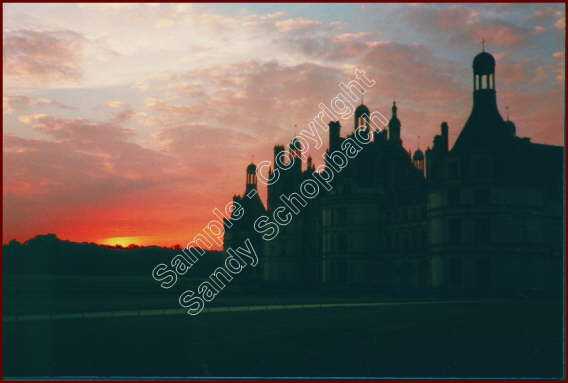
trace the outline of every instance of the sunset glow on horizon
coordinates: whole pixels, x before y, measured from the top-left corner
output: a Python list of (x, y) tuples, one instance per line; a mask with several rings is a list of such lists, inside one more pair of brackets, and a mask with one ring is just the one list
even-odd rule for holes
[[(24, 241), (39, 234), (54, 233), (61, 239), (126, 247), (130, 245), (184, 246), (214, 217), (213, 208), (223, 209), (233, 196), (245, 191), (245, 167), (252, 161), (272, 160), (274, 144), (285, 144), (319, 112), (318, 104), (327, 103), (340, 91), (338, 84), (353, 77), (354, 68), (363, 69), (376, 84), (363, 99), (368, 107), (390, 117), (390, 106), (396, 98), (404, 147), (410, 150), (429, 147), (443, 120), (448, 122), (452, 145), (471, 111), (471, 60), (481, 49), (482, 38), (497, 61), (496, 86), (500, 112), (515, 122), (518, 135), (539, 143), (564, 145), (564, 61), (565, 9), (563, 4), (423, 4), (131, 4), (4, 4), (3, 67), (4, 244), (13, 239)], [(342, 136), (352, 129), (352, 117), (342, 121)], [(322, 164), (322, 150), (312, 153), (315, 164)], [(265, 185), (259, 189), (265, 203)], [(327, 133), (321, 133), (327, 148)]]

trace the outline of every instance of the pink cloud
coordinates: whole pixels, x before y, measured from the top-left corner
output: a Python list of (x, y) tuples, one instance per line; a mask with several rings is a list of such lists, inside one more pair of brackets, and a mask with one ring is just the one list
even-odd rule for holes
[(552, 70), (556, 75), (556, 79), (559, 85), (564, 86), (565, 82), (564, 78), (565, 74), (565, 61), (564, 57), (565, 53), (561, 51), (553, 53), (553, 57), (555, 60)]
[(19, 95), (20, 96), (3, 96), (3, 114), (13, 114), (20, 111), (24, 110), (30, 107), (50, 107), (48, 106), (56, 107), (62, 109), (75, 109), (72, 107), (64, 104), (50, 99), (40, 98), (37, 99)]
[(365, 32), (358, 32), (356, 33), (344, 33), (336, 35), (332, 37), (332, 41), (337, 42), (344, 42), (362, 39), (366, 39), (370, 37), (375, 35), (376, 34)]
[(535, 85), (540, 83), (548, 78), (548, 68), (544, 68), (540, 62), (535, 58), (528, 58), (514, 59), (508, 55), (504, 55), (501, 57), (497, 57), (497, 70), (496, 77), (500, 84), (502, 83), (508, 85)]
[(3, 57), (4, 74), (26, 82), (37, 83), (69, 83), (78, 82), (82, 76), (82, 62), (86, 39), (79, 33), (66, 30), (44, 31), (25, 29), (6, 32), (3, 39), (4, 59)]
[(493, 46), (511, 47), (523, 45), (530, 39), (530, 31), (523, 27), (498, 19), (487, 19), (481, 18), (480, 14), (473, 9), (461, 6), (451, 6), (438, 8), (426, 7), (417, 7), (411, 10), (406, 16), (407, 20), (420, 30), (430, 32), (446, 38), (451, 42), (457, 44), (474, 42), (478, 43), (483, 39), (487, 40)]
[(564, 20), (565, 16), (564, 12), (558, 8), (543, 4), (535, 4), (535, 8), (532, 15), (532, 20), (538, 23), (549, 23), (554, 22), (558, 23)]
[(319, 21), (305, 18), (301, 17), (296, 18), (288, 19), (276, 22), (275, 25), (278, 30), (282, 32), (286, 32), (291, 31), (303, 29), (312, 28), (320, 25), (322, 23)]

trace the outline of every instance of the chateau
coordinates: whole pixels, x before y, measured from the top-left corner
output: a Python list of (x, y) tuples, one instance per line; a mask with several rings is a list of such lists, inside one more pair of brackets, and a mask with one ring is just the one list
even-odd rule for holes
[[(517, 137), (515, 123), (503, 119), (497, 107), (495, 80), (495, 58), (483, 50), (473, 60), (473, 104), (471, 113), (453, 146), (449, 148), (449, 131), (447, 123), (442, 123), (431, 147), (412, 153), (404, 148), (401, 136), (402, 125), (395, 102), (387, 129), (371, 133), (370, 142), (333, 181), (333, 189), (305, 202), (297, 193), (300, 183), (316, 170), (309, 158), (305, 167), (297, 151), (298, 143), (293, 141), (289, 145), (288, 166), (276, 183), (268, 186), (268, 200), (266, 208), (257, 194), (256, 166), (251, 163), (247, 168), (245, 195), (233, 197), (245, 210), (245, 216), (225, 231), (224, 248), (240, 246), (247, 237), (262, 251), (258, 277), (267, 282), (292, 285), (373, 286), (384, 291), (433, 290), (458, 292), (523, 291), (547, 291), (561, 287), (563, 246), (563, 147), (532, 143), (529, 138)], [(290, 224), (282, 227), (277, 238), (266, 242), (254, 229), (254, 221), (262, 214), (270, 215), (282, 204), (281, 195), (286, 195), (299, 212)], [(368, 122), (369, 109), (363, 103), (355, 110), (353, 131), (342, 138), (339, 121), (329, 122), (329, 154)], [(275, 160), (271, 172), (275, 171), (276, 157), (286, 148), (278, 144), (274, 149)]]

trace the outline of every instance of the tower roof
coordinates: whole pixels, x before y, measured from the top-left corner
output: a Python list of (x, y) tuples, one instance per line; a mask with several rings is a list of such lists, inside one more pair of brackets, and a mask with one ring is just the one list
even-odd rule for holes
[(397, 116), (397, 111), (398, 109), (396, 105), (396, 101), (393, 101), (392, 110), (391, 108), (392, 112), (391, 118), (388, 125), (390, 126), (388, 127), (393, 127), (395, 126), (400, 127), (400, 121)]
[(414, 152), (413, 156), (413, 160), (415, 161), (419, 161), (424, 160), (424, 156), (423, 152), (419, 149), (418, 149)]
[[(458, 137), (451, 152), (490, 151), (497, 152), (504, 143), (507, 142), (509, 136), (502, 117), (499, 112), (497, 105), (496, 92), (493, 81), (488, 83), (492, 85), (479, 86), (481, 85), (474, 85), (473, 106), (471, 113)], [(489, 75), (494, 76), (495, 68), (495, 60), (492, 55), (482, 50), (473, 60), (473, 72), (474, 76), (481, 75)]]
[(355, 115), (358, 116), (365, 114), (369, 115), (370, 113), (370, 111), (368, 107), (362, 103), (356, 108), (355, 113)]
[(484, 75), (494, 73), (495, 69), (495, 60), (493, 56), (487, 52), (483, 51), (474, 57), (473, 64), (473, 68), (474, 74)]
[(255, 174), (256, 172), (256, 165), (254, 163), (250, 163), (247, 167), (247, 173), (251, 174)]

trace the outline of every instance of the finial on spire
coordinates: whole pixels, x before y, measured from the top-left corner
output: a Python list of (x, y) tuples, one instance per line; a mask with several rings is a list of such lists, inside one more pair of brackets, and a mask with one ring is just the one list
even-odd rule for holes
[(485, 52), (485, 42), (486, 42), (484, 38), (483, 38), (481, 42), (482, 46), (482, 51)]
[(397, 109), (396, 102), (397, 101), (393, 100), (392, 112), (393, 116), (396, 116), (397, 112)]
[(507, 106), (505, 107), (506, 111), (506, 118), (508, 122), (509, 120), (509, 106)]

